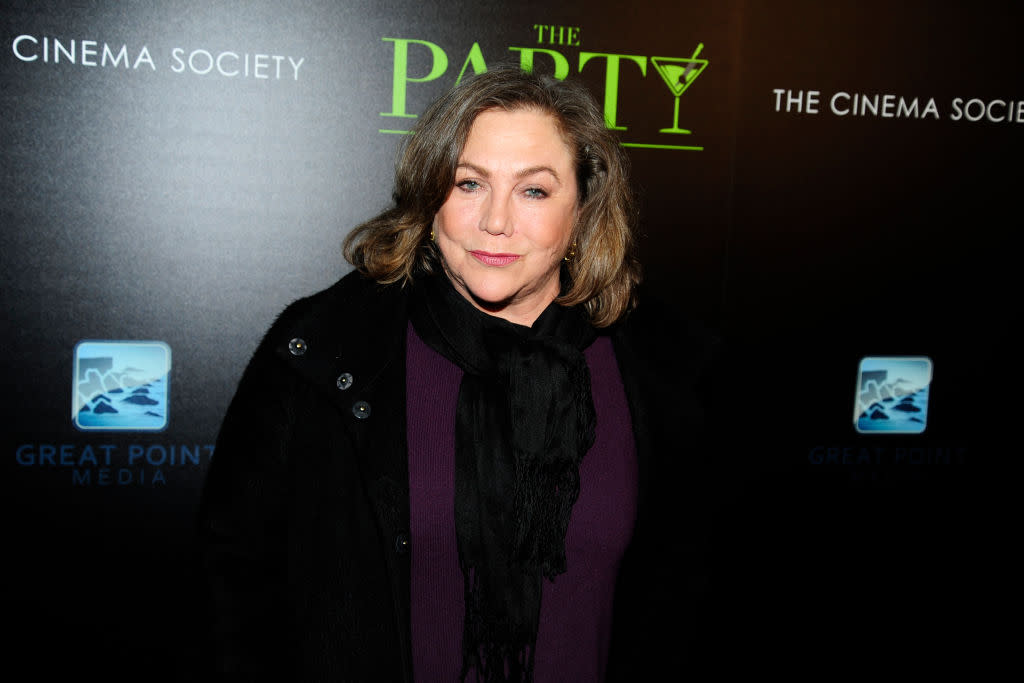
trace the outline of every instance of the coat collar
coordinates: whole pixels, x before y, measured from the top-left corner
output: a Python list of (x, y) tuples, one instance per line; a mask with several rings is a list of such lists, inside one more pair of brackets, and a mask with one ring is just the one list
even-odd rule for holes
[(273, 341), (276, 354), (310, 384), (321, 390), (327, 398), (341, 410), (351, 410), (354, 398), (374, 389), (399, 349), (404, 349), (407, 291), (399, 285), (380, 285), (356, 273), (351, 273), (327, 290), (302, 301), (292, 308), (293, 313), (276, 328), (278, 337)]

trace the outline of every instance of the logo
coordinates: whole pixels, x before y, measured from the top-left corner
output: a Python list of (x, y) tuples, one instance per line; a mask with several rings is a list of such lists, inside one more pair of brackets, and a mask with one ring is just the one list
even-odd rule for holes
[(674, 102), (673, 125), (668, 128), (659, 129), (661, 133), (683, 134), (691, 134), (690, 130), (680, 128), (678, 124), (679, 110), (679, 99), (682, 94), (704, 70), (708, 64), (708, 60), (697, 58), (703, 47), (703, 43), (699, 43), (691, 58), (652, 57), (651, 60), (659, 74), (674, 96)]
[(171, 367), (171, 349), (166, 343), (158, 341), (102, 341), (86, 340), (78, 343), (74, 349), (72, 395), (72, 421), (77, 428), (84, 431), (159, 431), (167, 428), (169, 401), (169, 375)]
[(930, 383), (932, 379), (932, 361), (926, 357), (863, 357), (859, 366), (855, 404), (854, 423), (857, 433), (922, 434), (926, 426)]
[[(941, 120), (940, 108), (935, 97), (923, 97), (890, 93), (870, 93), (838, 91), (827, 97), (827, 111), (838, 117), (873, 117), (887, 119), (926, 119)], [(955, 97), (950, 102), (948, 120), (956, 122), (963, 121), (974, 123), (981, 121), (996, 123), (1024, 123), (1024, 100), (983, 99)], [(822, 90), (795, 90), (783, 88), (773, 88), (774, 112), (816, 115), (822, 113)]]
[[(680, 97), (696, 80), (709, 64), (709, 59), (699, 57), (705, 46), (700, 42), (690, 56), (652, 56), (582, 50), (582, 28), (576, 27), (535, 24), (537, 46), (509, 46), (508, 51), (518, 54), (520, 68), (532, 73), (536, 62), (543, 61), (557, 79), (565, 79), (573, 69), (579, 73), (604, 71), (604, 92), (599, 94), (607, 127), (619, 131), (631, 130), (629, 137), (639, 137), (620, 143), (625, 147), (673, 150), (702, 151), (702, 145), (680, 144), (692, 131), (680, 126)], [(451, 69), (449, 55), (441, 46), (428, 40), (383, 36), (382, 41), (392, 44), (393, 52), (391, 103), (389, 111), (381, 112), (380, 116), (392, 119), (415, 119), (418, 115), (409, 112), (409, 87), (437, 80), (451, 71), (452, 85), (457, 84), (470, 72), (477, 74), (487, 71), (487, 62), (479, 43), (474, 41), (460, 67)], [(648, 79), (648, 65), (652, 65), (672, 96), (671, 119), (666, 102), (664, 121), (672, 125), (637, 133), (621, 118), (619, 110), (619, 92), (622, 79)], [(385, 127), (377, 132), (386, 134), (410, 134), (408, 129)], [(664, 96), (665, 91), (652, 84), (658, 93)]]
[[(156, 73), (161, 56), (158, 52), (156, 61), (145, 43), (138, 50), (126, 43), (112, 45), (95, 39), (22, 34), (12, 40), (11, 49), (15, 58), (22, 62), (58, 66), (77, 66), (96, 67), (127, 71), (136, 71), (147, 66)], [(305, 61), (304, 57), (245, 51), (174, 47), (170, 52), (170, 71), (180, 74), (184, 73), (206, 77), (299, 81), (299, 71)]]

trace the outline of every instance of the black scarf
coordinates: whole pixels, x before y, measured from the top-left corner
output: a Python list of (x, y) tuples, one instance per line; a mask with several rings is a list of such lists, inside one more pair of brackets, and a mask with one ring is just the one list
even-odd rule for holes
[(411, 318), (417, 333), (425, 342), (464, 371), (458, 396), (455, 431), (455, 518), (460, 566), (464, 577), (463, 681), (471, 669), (481, 681), (531, 681), (541, 605), (542, 576), (551, 580), (566, 570), (565, 537), (571, 511), (579, 492), (579, 465), (594, 441), (596, 420), (587, 365), (582, 351), (594, 340), (595, 332), (581, 307), (566, 308), (552, 302), (530, 328), (481, 312), (454, 289), (446, 275), (421, 277), (414, 286)]

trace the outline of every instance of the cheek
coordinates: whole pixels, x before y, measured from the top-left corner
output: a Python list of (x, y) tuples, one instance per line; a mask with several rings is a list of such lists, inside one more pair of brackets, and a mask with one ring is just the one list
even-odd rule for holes
[(457, 232), (456, 225), (452, 218), (451, 211), (447, 211), (443, 208), (436, 214), (432, 225), (434, 233), (435, 244), (444, 263), (451, 265), (458, 260), (459, 254), (464, 254), (464, 250), (459, 247), (461, 240)]
[(458, 239), (474, 226), (471, 206), (454, 206), (450, 203), (445, 203), (435, 216), (433, 225), (436, 233), (451, 239)]
[(553, 250), (560, 251), (568, 245), (575, 219), (575, 210), (562, 210), (547, 218), (541, 231), (545, 245)]

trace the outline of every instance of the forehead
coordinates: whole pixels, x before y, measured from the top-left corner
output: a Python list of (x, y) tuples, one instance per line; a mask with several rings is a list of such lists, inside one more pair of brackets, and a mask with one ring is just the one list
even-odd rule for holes
[(549, 164), (572, 165), (574, 156), (554, 116), (542, 110), (534, 108), (523, 108), (514, 110), (492, 109), (483, 111), (475, 118), (463, 149), (460, 161), (472, 161), (477, 157), (492, 157), (493, 161), (512, 161), (518, 159), (536, 163), (542, 161)]

